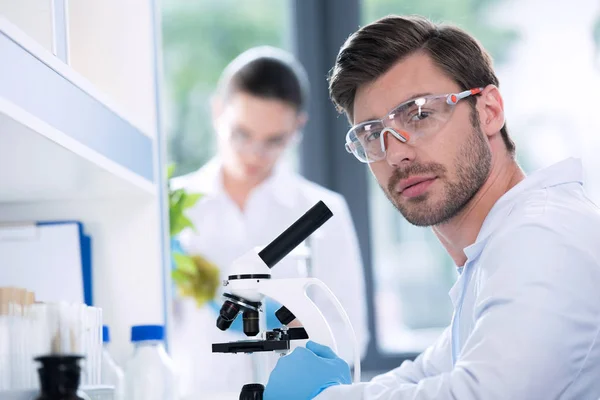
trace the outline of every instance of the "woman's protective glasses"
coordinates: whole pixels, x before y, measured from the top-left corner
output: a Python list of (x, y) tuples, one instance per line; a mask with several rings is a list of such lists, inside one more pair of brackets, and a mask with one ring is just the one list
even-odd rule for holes
[(293, 133), (288, 135), (284, 135), (264, 140), (257, 140), (242, 132), (236, 131), (235, 130), (229, 133), (229, 139), (235, 150), (241, 153), (253, 153), (264, 157), (271, 158), (276, 157), (284, 151), (288, 145), (292, 144), (299, 140), (301, 135), (298, 133)]
[(423, 138), (436, 133), (441, 130), (451, 116), (457, 103), (464, 98), (482, 93), (483, 87), (468, 90), (458, 93), (422, 96), (403, 103), (396, 107), (382, 119), (363, 122), (351, 128), (346, 135), (346, 150), (351, 153), (361, 162), (368, 163), (383, 160), (386, 156), (387, 141), (390, 134), (401, 142), (413, 144)]

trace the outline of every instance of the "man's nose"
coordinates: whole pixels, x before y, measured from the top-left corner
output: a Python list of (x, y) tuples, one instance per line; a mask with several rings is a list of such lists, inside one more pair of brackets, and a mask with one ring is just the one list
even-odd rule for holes
[(414, 147), (409, 144), (410, 138), (410, 133), (403, 131), (399, 131), (388, 128), (383, 132), (383, 141), (386, 151), (386, 160), (390, 166), (395, 167), (395, 168), (406, 162), (414, 160), (415, 156)]

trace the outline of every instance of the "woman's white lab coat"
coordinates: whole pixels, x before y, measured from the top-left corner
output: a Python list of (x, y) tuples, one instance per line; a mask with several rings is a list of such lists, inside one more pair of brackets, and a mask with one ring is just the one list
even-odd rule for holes
[[(368, 337), (363, 269), (356, 235), (346, 202), (342, 196), (308, 181), (284, 166), (278, 166), (272, 175), (251, 193), (243, 213), (224, 191), (222, 185), (221, 164), (217, 158), (196, 172), (174, 180), (174, 187), (184, 187), (189, 191), (206, 195), (188, 213), (198, 232), (185, 232), (179, 237), (183, 250), (191, 254), (201, 254), (220, 268), (222, 279), (226, 278), (228, 268), (235, 259), (254, 247), (267, 245), (299, 217), (320, 200), (324, 201), (335, 215), (312, 236), (312, 276), (321, 280), (335, 293), (352, 321), (362, 355), (366, 348)], [(191, 300), (179, 300), (176, 304), (172, 349), (173, 356), (180, 370), (183, 393), (237, 392), (244, 383), (252, 383), (252, 363), (249, 355), (211, 354), (211, 344), (246, 339), (251, 339), (239, 333), (219, 331), (215, 325), (217, 315), (215, 310), (208, 306), (198, 309)], [(339, 354), (348, 361), (352, 361), (352, 351), (341, 321), (330, 304), (319, 297), (314, 297), (330, 324), (337, 341)], [(299, 271), (296, 262), (284, 259), (271, 271), (274, 278), (302, 276), (305, 272)]]

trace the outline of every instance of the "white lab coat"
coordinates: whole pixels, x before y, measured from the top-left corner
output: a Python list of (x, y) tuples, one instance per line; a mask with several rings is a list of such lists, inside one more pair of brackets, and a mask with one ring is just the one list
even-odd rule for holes
[[(234, 260), (256, 246), (265, 246), (320, 200), (324, 201), (335, 215), (312, 235), (312, 276), (322, 280), (333, 292), (344, 307), (352, 322), (362, 355), (365, 351), (368, 338), (364, 276), (357, 238), (347, 205), (342, 196), (308, 181), (282, 165), (278, 166), (272, 175), (252, 192), (242, 213), (224, 191), (222, 184), (221, 165), (218, 159), (214, 159), (197, 172), (176, 179), (173, 183), (174, 187), (185, 187), (191, 192), (205, 193), (204, 197), (187, 214), (196, 226), (196, 233), (187, 230), (179, 238), (185, 252), (201, 254), (220, 267), (222, 280), (227, 277), (227, 269)], [(211, 344), (251, 338), (235, 333), (220, 331), (215, 327), (217, 313), (208, 307), (197, 309), (190, 300), (177, 303), (173, 345), (173, 355), (182, 375), (183, 393), (236, 392), (244, 383), (252, 383), (252, 363), (248, 355), (211, 354)], [(315, 300), (330, 324), (337, 341), (340, 354), (349, 362), (352, 358), (352, 349), (343, 325), (332, 305), (315, 294)], [(284, 259), (271, 271), (274, 278), (303, 276), (292, 259)]]
[(579, 160), (569, 159), (551, 167), (534, 173), (505, 194), (494, 206), (485, 220), (475, 243), (465, 249), (468, 260), (450, 294), (456, 311), (451, 325), (436, 343), (413, 362), (406, 362), (397, 369), (375, 378), (371, 382), (329, 388), (315, 398), (319, 400), (423, 400), (427, 399), (494, 400), (572, 399), (583, 400), (600, 398), (600, 319), (600, 215), (599, 208), (586, 198), (582, 186), (582, 168)]

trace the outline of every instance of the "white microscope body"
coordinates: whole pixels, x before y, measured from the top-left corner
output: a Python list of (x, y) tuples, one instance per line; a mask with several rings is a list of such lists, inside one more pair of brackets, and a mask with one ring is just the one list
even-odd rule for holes
[[(290, 341), (306, 339), (328, 346), (336, 353), (338, 349), (331, 328), (317, 306), (308, 296), (307, 289), (312, 286), (318, 287), (334, 305), (347, 326), (347, 334), (352, 338), (354, 357), (354, 382), (360, 382), (360, 356), (354, 331), (345, 310), (330, 289), (319, 279), (309, 278), (271, 279), (271, 269), (333, 215), (323, 202), (319, 202), (270, 244), (259, 252), (251, 251), (236, 260), (232, 265), (228, 279), (224, 283), (226, 288), (225, 301), (216, 324), (222, 330), (227, 330), (239, 313), (243, 313), (243, 321), (244, 333), (250, 337), (258, 336), (260, 332), (259, 326), (262, 303), (266, 296), (284, 306), (275, 314), (282, 324), (282, 329), (264, 332), (260, 340), (213, 344), (213, 352), (232, 353), (248, 353), (273, 351), (285, 354), (290, 351)], [(290, 328), (286, 326), (296, 319), (302, 327)]]
[[(327, 294), (332, 302), (340, 304), (338, 310), (346, 314), (338, 300), (323, 282), (315, 278), (264, 279), (244, 279), (228, 280), (226, 285), (228, 293), (253, 302), (262, 302), (264, 297), (268, 297), (283, 305), (290, 310), (306, 331), (311, 340), (327, 346), (337, 352), (336, 341), (325, 318), (317, 306), (307, 295), (307, 289), (311, 286), (317, 286)], [(237, 275), (249, 275), (270, 274), (270, 270), (256, 252), (251, 251), (235, 261), (233, 265), (233, 273)]]

